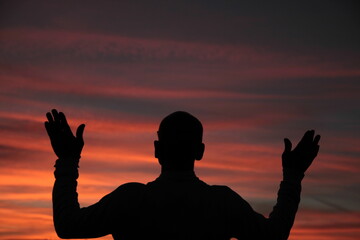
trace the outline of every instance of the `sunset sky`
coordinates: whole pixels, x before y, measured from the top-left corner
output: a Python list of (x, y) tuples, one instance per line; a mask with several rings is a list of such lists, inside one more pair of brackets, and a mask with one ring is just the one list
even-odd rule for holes
[(159, 175), (159, 165), (154, 157), (153, 146), (158, 126), (163, 117), (177, 110), (187, 111), (199, 118), (204, 126), (204, 139), (206, 150), (203, 160), (196, 163), (196, 174), (208, 184), (228, 185), (248, 201), (256, 211), (268, 216), (275, 202), (281, 175), (281, 155), (284, 149), (283, 138), (288, 137), (296, 144), (307, 129), (314, 129), (322, 135), (320, 153), (304, 178), (301, 204), (289, 240), (360, 240), (360, 10), (360, 5), (354, 1), (286, 1), (276, 4), (271, 1), (216, 1), (210, 0), (172, 1), (0, 1), (0, 239), (58, 239), (52, 225), (51, 196), (55, 156), (52, 150), (43, 124), (46, 112), (54, 108), (64, 112), (74, 130), (81, 122), (86, 124), (84, 136), (85, 144), (80, 164), (79, 199), (81, 206), (90, 205), (125, 182), (150, 182)]

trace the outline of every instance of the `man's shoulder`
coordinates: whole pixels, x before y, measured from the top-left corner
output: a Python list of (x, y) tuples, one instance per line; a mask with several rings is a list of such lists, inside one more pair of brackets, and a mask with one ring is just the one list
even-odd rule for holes
[(143, 189), (146, 185), (144, 183), (134, 182), (127, 182), (129, 183), (125, 183), (119, 186), (116, 190), (130, 190)]
[(142, 192), (145, 188), (146, 185), (142, 183), (136, 182), (129, 182), (121, 185), (116, 189), (114, 190), (112, 194), (116, 194), (114, 195), (120, 194), (124, 194), (128, 195), (137, 194), (140, 192)]
[(209, 187), (211, 190), (212, 191), (217, 192), (221, 194), (230, 194), (234, 192), (231, 188), (225, 185), (209, 185)]

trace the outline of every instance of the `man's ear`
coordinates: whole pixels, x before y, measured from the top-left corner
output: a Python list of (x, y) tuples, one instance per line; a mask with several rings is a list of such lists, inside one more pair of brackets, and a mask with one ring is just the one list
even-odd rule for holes
[(195, 160), (199, 160), (198, 161), (202, 159), (205, 149), (205, 145), (206, 144), (202, 143), (197, 147), (195, 154)]
[(158, 158), (159, 159), (161, 149), (160, 151), (160, 142), (157, 140), (155, 140), (154, 143), (154, 152), (155, 158)]

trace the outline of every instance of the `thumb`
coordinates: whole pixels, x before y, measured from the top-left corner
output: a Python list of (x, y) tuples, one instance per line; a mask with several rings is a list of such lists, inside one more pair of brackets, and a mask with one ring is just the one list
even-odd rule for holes
[(285, 150), (284, 148), (284, 153), (287, 153), (291, 151), (292, 147), (292, 145), (291, 141), (287, 138), (284, 139)]
[(80, 140), (79, 141), (83, 143), (84, 142), (83, 139), (83, 134), (85, 126), (85, 124), (81, 124), (77, 129), (76, 134), (76, 138)]

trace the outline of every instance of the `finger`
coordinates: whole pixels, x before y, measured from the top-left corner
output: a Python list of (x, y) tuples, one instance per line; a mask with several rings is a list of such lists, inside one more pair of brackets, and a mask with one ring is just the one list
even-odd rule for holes
[(82, 144), (84, 142), (83, 139), (83, 134), (85, 126), (85, 124), (81, 124), (77, 129), (76, 134), (76, 138), (79, 139), (79, 140)]
[(67, 124), (67, 120), (64, 113), (63, 112), (59, 112), (59, 118), (61, 122)]
[(50, 112), (47, 112), (46, 115), (47, 118), (49, 123), (53, 123), (54, 121), (54, 120)]
[(53, 135), (53, 132), (49, 122), (44, 122), (45, 128), (48, 134), (48, 135), (50, 138), (51, 139)]
[(55, 123), (60, 124), (59, 114), (57, 110), (56, 109), (52, 109), (52, 111), (50, 112), (52, 112)]
[(284, 154), (286, 152), (290, 152), (292, 148), (292, 144), (290, 140), (287, 138), (285, 138), (284, 141), (285, 149), (284, 150)]
[(316, 157), (319, 151), (320, 146), (318, 145), (315, 147)]
[(315, 139), (314, 140), (314, 144), (316, 144), (316, 146), (319, 142), (321, 137), (320, 135), (316, 135)]
[(313, 140), (315, 132), (314, 130), (308, 130), (307, 133), (307, 140), (311, 140), (309, 139)]
[(320, 146), (319, 145), (315, 145), (311, 150), (311, 161), (316, 158), (316, 157), (318, 154)]
[(59, 116), (60, 124), (62, 128), (67, 134), (71, 134), (73, 136), (71, 129), (68, 123), (67, 122), (65, 115), (63, 112), (59, 112)]
[(302, 144), (309, 144), (307, 143), (312, 142), (314, 134), (314, 130), (310, 130), (306, 131), (303, 137), (300, 141), (299, 144), (301, 143)]
[(316, 147), (316, 157), (319, 151), (320, 147), (318, 144)]

